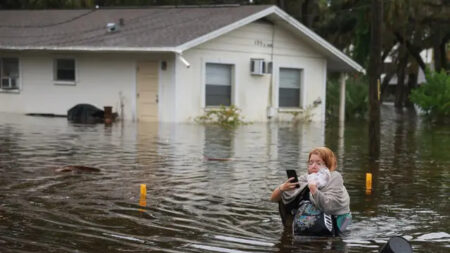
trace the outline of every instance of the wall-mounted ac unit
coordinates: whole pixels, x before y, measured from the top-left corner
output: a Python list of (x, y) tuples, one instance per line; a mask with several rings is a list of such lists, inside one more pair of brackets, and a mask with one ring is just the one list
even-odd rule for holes
[(17, 88), (16, 83), (16, 79), (14, 78), (8, 77), (4, 77), (2, 78), (1, 79), (1, 84), (0, 88), (5, 89), (15, 89)]
[(251, 62), (250, 71), (252, 75), (263, 75), (265, 72), (266, 74), (266, 64), (264, 60), (265, 59), (251, 59)]
[(118, 31), (119, 27), (116, 23), (110, 22), (111, 23), (107, 23), (106, 26), (107, 32), (111, 33), (116, 32)]

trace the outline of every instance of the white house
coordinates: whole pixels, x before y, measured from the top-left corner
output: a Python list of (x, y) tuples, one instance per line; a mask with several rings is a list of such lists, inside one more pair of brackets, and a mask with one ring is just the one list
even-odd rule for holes
[(246, 121), (286, 120), (308, 108), (314, 121), (324, 120), (327, 71), (348, 72), (363, 71), (362, 67), (276, 6), (256, 5), (224, 6), (126, 9), (62, 10), (0, 10), (0, 111), (4, 112), (66, 115), (68, 109), (79, 103), (90, 103), (100, 108), (111, 106), (123, 119), (173, 122), (183, 122), (190, 121), (219, 105), (237, 105)]

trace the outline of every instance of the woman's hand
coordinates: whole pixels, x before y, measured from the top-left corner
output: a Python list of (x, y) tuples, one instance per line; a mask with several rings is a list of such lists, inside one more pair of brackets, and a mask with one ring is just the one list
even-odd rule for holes
[(311, 193), (312, 194), (314, 194), (317, 190), (317, 186), (316, 182), (311, 182), (313, 183), (309, 183), (308, 186)]
[(290, 182), (296, 178), (292, 177), (291, 177), (282, 184), (279, 187), (280, 190), (284, 192), (285, 191), (287, 191), (295, 189), (296, 186), (299, 185), (299, 182), (292, 183)]
[(300, 184), (298, 183), (300, 182), (291, 183), (291, 180), (294, 180), (294, 177), (292, 177), (290, 178), (276, 188), (272, 193), (271, 197), (271, 201), (276, 202), (280, 201), (281, 199), (282, 192), (291, 190), (295, 189), (296, 185)]

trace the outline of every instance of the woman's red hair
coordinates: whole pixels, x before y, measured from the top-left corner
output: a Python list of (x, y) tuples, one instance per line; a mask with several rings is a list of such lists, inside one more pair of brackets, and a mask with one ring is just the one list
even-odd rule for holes
[(313, 155), (314, 154), (319, 156), (324, 162), (327, 167), (330, 171), (334, 171), (335, 170), (337, 166), (337, 162), (335, 154), (334, 155), (333, 151), (326, 147), (316, 147), (318, 148), (314, 148), (309, 154), (308, 162), (310, 159), (312, 154)]

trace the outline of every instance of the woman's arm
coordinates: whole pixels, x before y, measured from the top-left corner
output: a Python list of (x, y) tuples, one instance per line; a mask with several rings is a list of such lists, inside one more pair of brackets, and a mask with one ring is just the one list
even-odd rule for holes
[(290, 178), (273, 190), (270, 200), (273, 202), (277, 202), (281, 200), (281, 196), (282, 192), (295, 189), (296, 185), (300, 184), (298, 182), (294, 183), (289, 182), (295, 178), (293, 177), (291, 178)]

